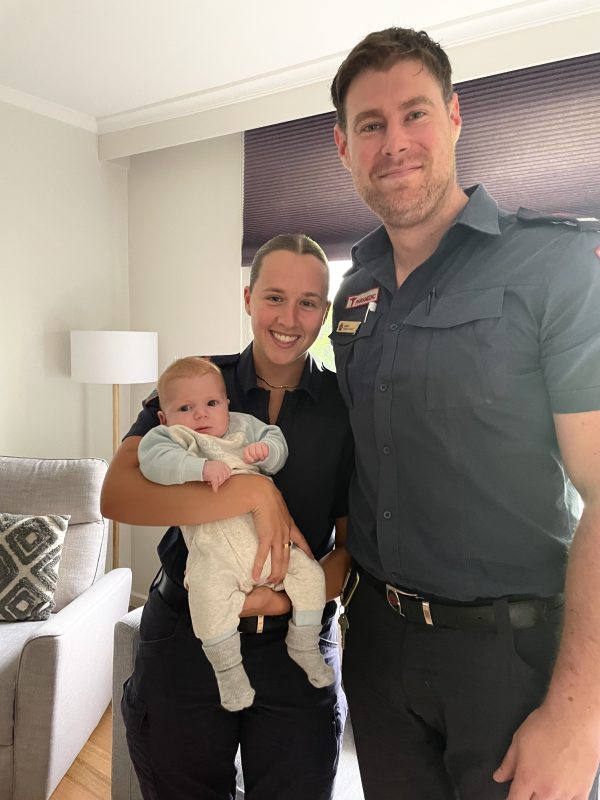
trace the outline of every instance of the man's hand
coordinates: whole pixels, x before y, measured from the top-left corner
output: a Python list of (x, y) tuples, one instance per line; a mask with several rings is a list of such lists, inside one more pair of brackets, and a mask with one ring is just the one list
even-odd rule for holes
[(513, 780), (507, 800), (587, 800), (597, 771), (600, 754), (600, 736), (569, 710), (566, 714), (544, 703), (530, 714), (518, 729), (500, 767), (493, 773), (494, 780), (500, 783)]
[(211, 484), (214, 492), (217, 492), (218, 488), (231, 476), (231, 468), (222, 461), (215, 460), (213, 461), (206, 461), (202, 473), (203, 480)]
[(257, 552), (252, 573), (252, 579), (257, 583), (260, 579), (262, 569), (269, 554), (271, 555), (271, 572), (267, 579), (268, 583), (275, 585), (281, 582), (287, 571), (292, 542), (306, 553), (310, 558), (314, 558), (306, 541), (291, 517), (281, 494), (272, 481), (262, 478), (259, 491), (253, 503), (252, 511), (259, 541)]
[(269, 452), (269, 447), (267, 443), (261, 442), (256, 443), (251, 443), (244, 448), (243, 457), (244, 463), (251, 464), (267, 459)]

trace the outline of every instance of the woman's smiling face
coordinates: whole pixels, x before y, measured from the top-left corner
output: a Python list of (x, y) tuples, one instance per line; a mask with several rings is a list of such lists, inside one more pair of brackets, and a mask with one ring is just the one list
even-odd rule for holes
[(286, 366), (303, 357), (318, 335), (328, 309), (327, 295), (328, 289), (328, 275), (326, 266), (312, 254), (301, 255), (284, 250), (278, 250), (265, 255), (258, 276), (251, 291), (247, 286), (244, 291), (245, 309), (250, 316), (254, 339), (254, 357), (261, 362), (268, 362), (275, 366)]

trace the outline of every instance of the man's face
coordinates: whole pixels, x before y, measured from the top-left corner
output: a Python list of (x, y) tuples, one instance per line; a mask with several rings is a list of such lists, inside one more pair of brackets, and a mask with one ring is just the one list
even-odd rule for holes
[(229, 423), (228, 401), (223, 380), (220, 376), (208, 374), (199, 376), (180, 377), (169, 380), (165, 388), (164, 397), (160, 398), (161, 409), (158, 414), (161, 423), (167, 425), (183, 425), (197, 432), (222, 437), (227, 431)]
[(369, 70), (359, 74), (350, 85), (345, 102), (347, 125), (346, 133), (336, 124), (334, 135), (340, 158), (352, 175), (356, 189), (363, 200), (389, 227), (408, 228), (426, 221), (442, 208), (456, 188), (454, 151), (461, 124), (457, 96), (448, 105), (444, 102), (440, 85), (419, 60), (407, 59), (398, 62), (387, 71)]

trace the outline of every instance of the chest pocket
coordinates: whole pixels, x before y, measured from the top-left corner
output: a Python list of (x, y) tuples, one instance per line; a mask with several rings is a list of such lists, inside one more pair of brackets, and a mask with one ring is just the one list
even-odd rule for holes
[[(379, 314), (371, 313), (354, 334), (340, 333), (334, 330), (329, 337), (334, 350), (338, 382), (342, 396), (348, 408), (354, 408), (357, 403), (364, 401), (373, 394), (376, 374), (380, 359), (381, 342), (377, 343), (377, 337), (372, 336)], [(364, 309), (357, 319), (361, 321), (364, 316)]]
[(428, 309), (426, 301), (414, 308), (405, 320), (405, 324), (412, 327), (414, 335), (412, 382), (418, 397), (431, 410), (467, 407), (493, 403), (494, 398), (488, 371), (498, 337), (498, 331), (502, 318), (504, 286), (445, 295), (435, 298)]

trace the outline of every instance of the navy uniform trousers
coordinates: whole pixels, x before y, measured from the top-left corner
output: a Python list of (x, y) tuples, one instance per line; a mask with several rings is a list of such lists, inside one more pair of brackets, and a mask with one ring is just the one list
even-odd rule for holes
[[(362, 579), (347, 609), (349, 623), (343, 659), (344, 686), (347, 692), (365, 800), (504, 800), (511, 785), (494, 783), (492, 774), (502, 761), (517, 727), (543, 699), (556, 650), (561, 610), (549, 612), (548, 621), (527, 629), (512, 630), (506, 613), (505, 624), (500, 620), (497, 631), (446, 629), (408, 622), (388, 605), (384, 592)], [(589, 799), (597, 799), (597, 779)]]
[(125, 685), (121, 707), (126, 727), (129, 750), (145, 800), (232, 800), (235, 796), (235, 755), (240, 744), (246, 800), (331, 800), (347, 708), (344, 694), (340, 687), (340, 672), (335, 619), (329, 621), (322, 632), (321, 647), (326, 659), (337, 671), (336, 685), (320, 689), (312, 687), (305, 674), (288, 656), (285, 644), (286, 627), (258, 634), (241, 633), (244, 665), (256, 694), (253, 706), (240, 712), (228, 712), (221, 707), (215, 676), (192, 629), (189, 611), (177, 612), (170, 608), (154, 588), (143, 611), (140, 644), (133, 675)]

